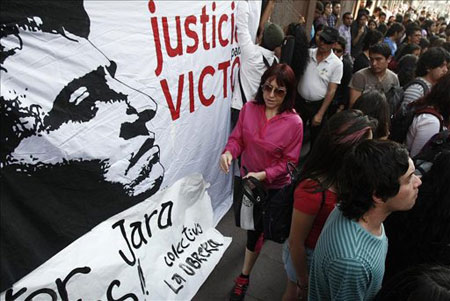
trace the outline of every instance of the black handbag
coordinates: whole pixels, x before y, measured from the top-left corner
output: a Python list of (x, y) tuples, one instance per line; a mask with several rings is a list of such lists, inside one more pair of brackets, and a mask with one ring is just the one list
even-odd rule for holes
[(257, 228), (261, 224), (264, 207), (267, 200), (268, 193), (262, 182), (253, 177), (242, 178), (242, 191), (238, 197), (234, 198), (233, 204), (235, 216), (235, 222), (237, 226), (245, 230), (262, 230)]
[(291, 182), (282, 188), (264, 204), (263, 216), (264, 234), (264, 238), (278, 243), (282, 243), (289, 237), (292, 215), (295, 189), (298, 183), (299, 171), (293, 163), (289, 162), (287, 164), (287, 169), (291, 177)]

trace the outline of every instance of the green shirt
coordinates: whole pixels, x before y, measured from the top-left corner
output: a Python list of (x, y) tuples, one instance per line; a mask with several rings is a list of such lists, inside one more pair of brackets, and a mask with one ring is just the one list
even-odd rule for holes
[(309, 300), (372, 300), (381, 287), (384, 271), (385, 258), (387, 253), (388, 241), (382, 226), (382, 236), (376, 236), (370, 233), (362, 227), (357, 222), (344, 217), (339, 209), (335, 208), (329, 216), (315, 248), (309, 279)]

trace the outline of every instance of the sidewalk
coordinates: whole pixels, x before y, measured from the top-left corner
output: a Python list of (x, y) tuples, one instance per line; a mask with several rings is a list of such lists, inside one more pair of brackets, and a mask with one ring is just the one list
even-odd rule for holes
[[(197, 301), (218, 300), (229, 300), (229, 295), (234, 283), (234, 279), (240, 274), (243, 263), (246, 240), (246, 231), (236, 227), (234, 223), (234, 214), (232, 208), (218, 224), (217, 229), (225, 236), (232, 237), (233, 241), (218, 264), (193, 299)], [(281, 251), (282, 245), (270, 241), (266, 241), (262, 249), (262, 251), (254, 267), (250, 277), (250, 285), (245, 298), (246, 301), (265, 300), (281, 300), (286, 284), (286, 276), (281, 257)]]

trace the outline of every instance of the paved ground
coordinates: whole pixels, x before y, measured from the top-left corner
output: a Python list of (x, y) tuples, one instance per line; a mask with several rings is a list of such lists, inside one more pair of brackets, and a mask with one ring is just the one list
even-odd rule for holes
[[(233, 286), (235, 277), (240, 274), (243, 262), (246, 239), (246, 232), (236, 227), (234, 223), (234, 213), (231, 209), (224, 217), (216, 228), (225, 236), (232, 237), (233, 241), (216, 267), (197, 293), (193, 300), (203, 301), (210, 300), (228, 300), (230, 292)], [(264, 245), (261, 253), (250, 276), (250, 285), (245, 299), (246, 301), (265, 300), (280, 300), (284, 291), (286, 283), (286, 276), (281, 257), (281, 244), (279, 244), (267, 241)]]

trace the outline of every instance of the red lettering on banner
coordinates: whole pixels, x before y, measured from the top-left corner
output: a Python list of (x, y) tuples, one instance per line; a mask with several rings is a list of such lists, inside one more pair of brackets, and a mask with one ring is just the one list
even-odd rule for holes
[(162, 70), (162, 66), (163, 62), (161, 45), (158, 26), (157, 19), (156, 17), (152, 17), (151, 20), (151, 24), (153, 32), (153, 35), (155, 46), (157, 61), (157, 66), (155, 70), (155, 74), (158, 76), (161, 74)]
[(206, 51), (207, 50), (210, 48), (210, 44), (207, 42), (206, 37), (206, 26), (209, 20), (209, 15), (206, 14), (206, 7), (205, 5), (202, 9), (202, 13), (200, 17), (200, 22), (202, 25), (202, 29), (203, 47)]
[(183, 50), (181, 32), (180, 18), (181, 17), (177, 16), (175, 17), (176, 23), (176, 47), (172, 48), (170, 41), (169, 31), (168, 26), (167, 17), (163, 17), (162, 20), (163, 27), (164, 39), (165, 44), (167, 53), (169, 57), (181, 56), (183, 54)]
[[(195, 103), (196, 98), (194, 94), (196, 84), (195, 80), (198, 80), (197, 90), (199, 102), (204, 106), (209, 106), (216, 100), (216, 95), (212, 94), (207, 98), (205, 94), (204, 80), (207, 75), (214, 77), (216, 73), (216, 70), (222, 71), (223, 79), (223, 99), (227, 98), (228, 92), (227, 80), (233, 82), (233, 70), (231, 70), (231, 76), (228, 77), (230, 65), (235, 66), (239, 66), (239, 58), (236, 56), (232, 64), (230, 60), (219, 63), (217, 67), (207, 66), (202, 70), (197, 79), (193, 71), (188, 71), (187, 76), (188, 84), (189, 112), (192, 113), (196, 110)], [(166, 79), (160, 81), (161, 87), (170, 111), (172, 119), (173, 120), (180, 118), (182, 102), (184, 93), (184, 81), (185, 73), (178, 76), (178, 88), (170, 87)], [(176, 97), (176, 104), (173, 103), (174, 95), (170, 92), (175, 90), (179, 91)], [(235, 87), (231, 84), (232, 89)]]
[(228, 21), (228, 16), (226, 15), (222, 15), (219, 20), (218, 31), (219, 38), (219, 42), (222, 47), (226, 47), (227, 46), (229, 41), (228, 39), (224, 39), (222, 33), (222, 26), (224, 22)]
[(172, 120), (175, 120), (179, 118), (180, 114), (181, 103), (183, 91), (184, 81), (184, 74), (179, 75), (178, 86), (178, 90), (176, 108), (174, 106), (171, 94), (166, 79), (161, 80), (161, 86), (169, 108), (171, 114)]
[(206, 66), (203, 70), (201, 74), (199, 79), (198, 92), (201, 103), (205, 106), (209, 106), (210, 105), (214, 102), (215, 98), (214, 94), (213, 96), (212, 94), (211, 97), (207, 98), (204, 96), (203, 91), (204, 91), (203, 86), (203, 82), (204, 78), (207, 74), (214, 75), (215, 71), (213, 67), (211, 66)]
[(187, 36), (193, 40), (194, 40), (194, 44), (191, 46), (187, 46), (186, 51), (188, 53), (193, 53), (197, 50), (199, 42), (197, 33), (195, 31), (191, 30), (189, 26), (192, 24), (196, 25), (197, 21), (197, 19), (196, 17), (191, 15), (187, 17), (184, 24), (185, 26), (185, 31)]
[[(161, 75), (164, 63), (164, 58), (161, 40), (161, 36), (163, 36), (166, 55), (170, 57), (182, 56), (185, 50), (189, 54), (193, 54), (198, 50), (200, 46), (206, 51), (216, 48), (218, 38), (220, 46), (225, 47), (237, 41), (236, 36), (234, 15), (235, 5), (234, 0), (231, 4), (231, 20), (228, 22), (229, 18), (225, 13), (217, 17), (215, 13), (216, 7), (216, 3), (212, 1), (210, 13), (207, 10), (207, 5), (203, 6), (201, 12), (199, 19), (201, 26), (201, 33), (192, 29), (191, 25), (197, 25), (197, 17), (193, 15), (187, 16), (184, 20), (184, 27), (181, 26), (181, 16), (174, 16), (176, 37), (171, 39), (169, 30), (171, 23), (168, 17), (159, 17), (155, 16), (150, 18), (151, 28), (156, 54), (156, 61), (157, 65), (155, 69), (156, 76)], [(224, 38), (223, 31), (226, 22), (230, 25), (231, 40)], [(156, 1), (149, 0), (148, 7), (150, 13), (153, 14), (156, 12)], [(183, 49), (183, 34), (194, 42), (192, 45), (187, 45)], [(199, 39), (200, 33), (203, 42), (200, 44)], [(211, 41), (206, 40), (208, 36), (211, 36)], [(175, 41), (175, 46), (171, 46), (174, 39)], [(160, 31), (162, 28), (162, 34)]]
[[(214, 13), (212, 16), (212, 48), (215, 48), (216, 46), (216, 16)], [(212, 7), (212, 11), (215, 12), (216, 4), (217, 3), (213, 2)]]
[(227, 61), (223, 62), (218, 65), (218, 69), (222, 71), (223, 71), (223, 88), (224, 94), (223, 92), (224, 98), (226, 98), (228, 93), (227, 92), (227, 83), (228, 79), (227, 74), (228, 67), (230, 66), (230, 61)]
[(194, 85), (193, 77), (193, 73), (191, 70), (188, 75), (189, 77), (189, 91), (190, 107), (190, 111), (191, 113), (195, 111), (194, 96), (194, 88), (193, 83)]

